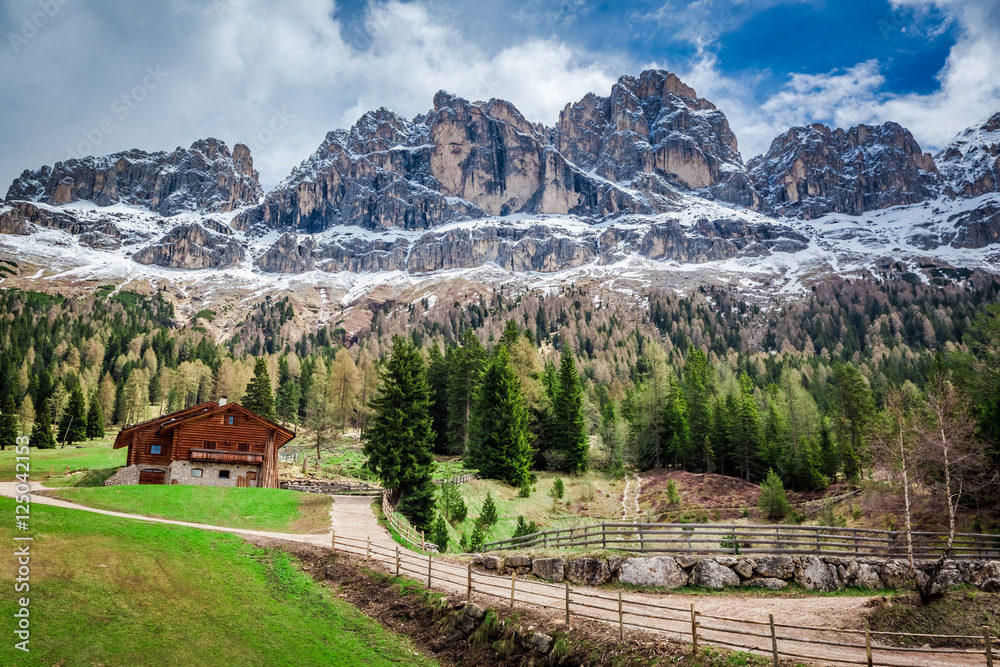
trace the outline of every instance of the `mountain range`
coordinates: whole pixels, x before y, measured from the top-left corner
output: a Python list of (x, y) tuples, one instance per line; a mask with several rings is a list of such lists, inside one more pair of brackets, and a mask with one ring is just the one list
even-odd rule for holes
[(354, 297), (385, 282), (428, 279), (481, 269), (534, 284), (586, 274), (641, 276), (703, 268), (718, 275), (746, 275), (790, 291), (802, 288), (801, 277), (828, 271), (844, 273), (888, 260), (995, 269), (1000, 251), (1000, 111), (963, 132), (936, 155), (924, 152), (909, 131), (895, 122), (833, 129), (818, 124), (794, 127), (773, 140), (767, 152), (744, 162), (725, 114), (668, 71), (652, 70), (620, 78), (606, 96), (591, 93), (564, 107), (554, 128), (530, 121), (504, 100), (472, 101), (441, 91), (426, 114), (409, 119), (383, 108), (364, 114), (353, 127), (329, 132), (318, 148), (269, 193), (262, 190), (249, 148), (209, 138), (168, 153), (131, 150), (112, 155), (69, 160), (22, 173), (9, 187), (0, 211), (0, 256), (42, 268), (39, 274), (98, 280), (144, 277), (154, 281), (226, 279), (266, 287), (292, 273), (317, 284), (334, 281)]

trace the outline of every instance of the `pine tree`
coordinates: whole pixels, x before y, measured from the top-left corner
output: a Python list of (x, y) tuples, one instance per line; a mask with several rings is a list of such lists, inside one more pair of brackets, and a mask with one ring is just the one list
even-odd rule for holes
[(87, 419), (85, 398), (79, 386), (74, 386), (70, 394), (67, 406), (63, 411), (58, 430), (60, 439), (64, 447), (85, 440), (87, 436)]
[(779, 520), (787, 516), (790, 509), (782, 481), (775, 471), (771, 468), (768, 472), (766, 479), (761, 485), (761, 491), (758, 502), (758, 506), (767, 518)]
[(433, 457), (431, 453), (434, 436), (430, 411), (430, 391), (428, 386), (422, 357), (412, 344), (399, 336), (394, 336), (391, 356), (380, 370), (381, 385), (371, 402), (373, 413), (367, 425), (364, 451), (368, 458), (367, 467), (375, 472), (385, 488), (394, 490), (400, 494), (400, 509), (420, 529), (427, 529), (434, 515), (434, 492), (431, 476)]
[(490, 492), (488, 492), (479, 517), (480, 521), (485, 527), (489, 527), (495, 525), (499, 519), (498, 511), (494, 500)]
[(53, 449), (57, 446), (52, 430), (51, 418), (48, 405), (48, 399), (43, 398), (37, 409), (34, 423), (29, 441), (29, 445), (40, 449)]
[(435, 544), (438, 548), (439, 553), (444, 553), (448, 551), (449, 535), (447, 525), (444, 518), (439, 514), (430, 536), (431, 542)]
[(739, 467), (741, 476), (749, 482), (754, 469), (758, 467), (757, 455), (761, 448), (762, 442), (761, 423), (758, 406), (753, 391), (753, 382), (744, 370), (739, 378), (740, 394), (733, 403), (736, 413), (731, 421), (733, 425), (733, 441), (738, 443), (739, 455)]
[(856, 478), (860, 474), (861, 458), (866, 455), (866, 433), (875, 409), (870, 387), (858, 370), (848, 363), (834, 366), (834, 387), (835, 387), (837, 438), (841, 448), (841, 457), (844, 473), (848, 480)]
[(691, 458), (684, 463), (706, 472), (711, 472), (714, 464), (711, 448), (712, 427), (710, 401), (710, 369), (706, 355), (701, 349), (697, 349), (692, 345), (689, 349), (684, 370), (684, 394), (690, 442), (692, 446)]
[(480, 553), (483, 549), (485, 541), (485, 533), (482, 525), (478, 522), (476, 522), (468, 544), (469, 552), (474, 553)]
[(292, 381), (285, 381), (279, 388), (276, 399), (276, 410), (284, 426), (289, 423), (298, 424), (299, 412), (302, 400), (302, 391), (301, 386), (298, 382)]
[(483, 478), (500, 479), (513, 486), (519, 486), (528, 479), (530, 467), (533, 461), (533, 451), (529, 443), (529, 416), (521, 389), (521, 383), (511, 364), (506, 348), (501, 344), (484, 373), (477, 392), (471, 419), (469, 445), (469, 460)]
[(97, 396), (97, 392), (95, 389), (91, 398), (87, 415), (87, 420), (86, 437), (91, 440), (102, 438), (106, 435), (103, 413)]
[(257, 358), (254, 368), (254, 375), (247, 386), (246, 393), (241, 402), (243, 407), (270, 421), (276, 421), (274, 396), (271, 389), (270, 377), (267, 368), (267, 364), (264, 358)]
[(824, 417), (820, 422), (819, 445), (820, 472), (828, 478), (831, 482), (835, 481), (840, 467), (840, 462), (832, 427), (828, 418)]
[(432, 398), (431, 408), (432, 424), (435, 434), (434, 451), (439, 454), (445, 454), (449, 453), (448, 442), (448, 391), (449, 363), (437, 344), (433, 342), (430, 346), (427, 376)]
[(19, 425), (17, 413), (12, 395), (8, 393), (3, 402), (3, 408), (0, 414), (0, 451), (6, 450), (6, 446), (15, 447), (18, 435)]
[(602, 409), (601, 414), (600, 434), (603, 447), (607, 458), (605, 468), (608, 473), (615, 476), (621, 476), (624, 472), (623, 444), (617, 415), (612, 401), (608, 400)]
[(462, 346), (452, 350), (452, 359), (449, 371), (448, 406), (448, 446), (452, 454), (467, 454), (470, 420), (472, 407), (483, 369), (486, 364), (486, 352), (472, 329), (466, 329), (462, 337)]
[(589, 441), (583, 409), (583, 391), (577, 371), (573, 354), (568, 348), (564, 348), (558, 376), (558, 390), (555, 394), (552, 412), (552, 446), (565, 454), (565, 469), (572, 473), (582, 473), (588, 469)]

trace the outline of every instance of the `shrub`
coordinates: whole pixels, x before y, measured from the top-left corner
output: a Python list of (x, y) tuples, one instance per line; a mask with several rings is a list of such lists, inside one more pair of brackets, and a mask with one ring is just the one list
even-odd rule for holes
[(526, 498), (530, 497), (532, 490), (530, 483), (526, 478), (520, 486), (518, 492), (518, 496), (521, 498)]
[(561, 478), (557, 477), (553, 483), (552, 489), (550, 491), (550, 496), (555, 500), (561, 499), (563, 497), (565, 490), (564, 484)]
[(677, 486), (674, 480), (670, 479), (668, 482), (667, 489), (668, 501), (670, 505), (680, 505), (681, 501)]
[(518, 516), (517, 526), (512, 536), (514, 538), (518, 538), (538, 532), (539, 529), (535, 521), (526, 522), (523, 516)]
[(774, 520), (780, 520), (785, 518), (791, 509), (781, 480), (772, 468), (770, 469), (765, 480), (761, 485), (761, 492), (758, 502), (758, 506), (767, 518)]

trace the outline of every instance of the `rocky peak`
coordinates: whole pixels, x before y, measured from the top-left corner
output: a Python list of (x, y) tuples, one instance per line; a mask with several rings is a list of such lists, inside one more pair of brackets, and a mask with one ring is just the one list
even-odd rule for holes
[(179, 147), (170, 153), (160, 152), (149, 153), (136, 149), (100, 157), (89, 156), (81, 159), (72, 159), (34, 171), (26, 170), (11, 184), (6, 197), (7, 201), (22, 200), (53, 204), (62, 204), (78, 201), (91, 201), (101, 206), (123, 203), (142, 206), (164, 215), (171, 215), (186, 210), (227, 211), (258, 202), (262, 192), (249, 150), (245, 145), (237, 144), (231, 153), (225, 142), (212, 138), (195, 141), (188, 150)]
[(991, 116), (962, 132), (934, 157), (939, 168), (952, 192), (961, 196), (976, 196), (986, 193), (1000, 190), (1000, 110)]
[(922, 151), (910, 132), (896, 123), (888, 122), (878, 126), (859, 125), (848, 129), (831, 129), (821, 124), (793, 127), (773, 141), (767, 153), (752, 160), (749, 165), (752, 183), (765, 202), (768, 211), (781, 215), (795, 215), (808, 219), (831, 213), (858, 215), (866, 211), (919, 202), (934, 196), (937, 190), (938, 174), (932, 156)]
[(608, 98), (589, 94), (577, 103), (567, 105), (561, 113), (555, 132), (555, 147), (574, 163), (606, 179), (619, 182), (629, 182), (640, 174), (654, 174), (671, 186), (695, 192), (699, 195), (756, 208), (758, 200), (750, 185), (735, 137), (724, 114), (671, 73), (661, 70), (648, 70), (638, 77), (624, 76), (614, 85)]

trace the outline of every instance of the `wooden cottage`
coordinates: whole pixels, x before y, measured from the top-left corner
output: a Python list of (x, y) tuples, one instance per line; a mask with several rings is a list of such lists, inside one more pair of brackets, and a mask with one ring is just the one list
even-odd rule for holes
[(277, 451), (295, 437), (295, 433), (272, 422), (237, 404), (228, 404), (224, 398), (217, 402), (207, 402), (123, 429), (117, 436), (114, 448), (128, 447), (126, 467), (107, 481), (106, 485), (129, 484), (186, 484), (216, 486), (238, 486), (278, 488)]

